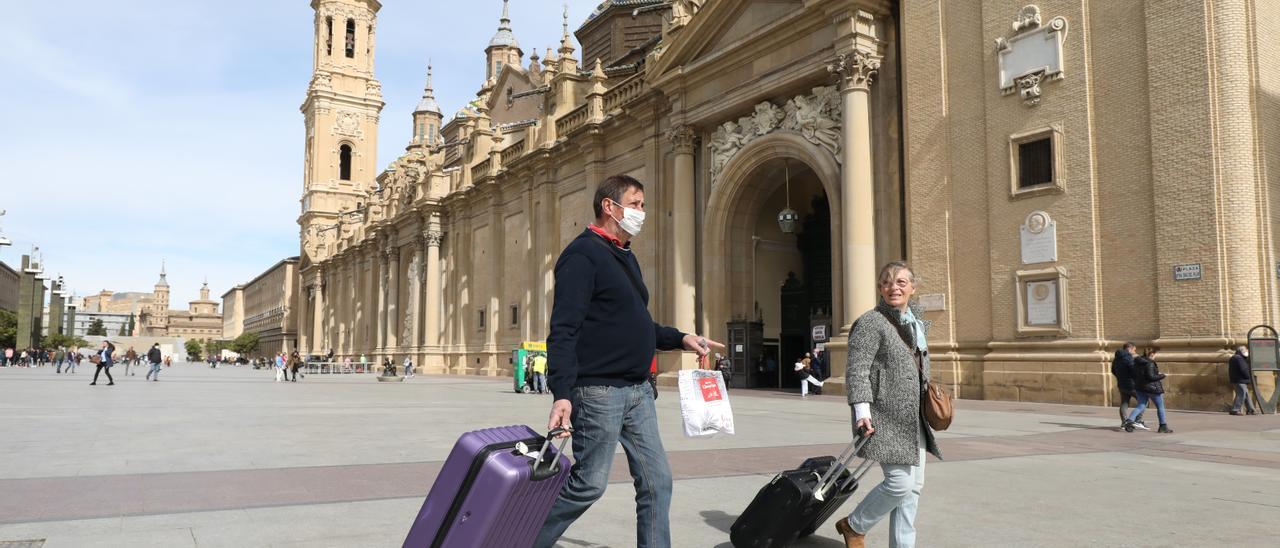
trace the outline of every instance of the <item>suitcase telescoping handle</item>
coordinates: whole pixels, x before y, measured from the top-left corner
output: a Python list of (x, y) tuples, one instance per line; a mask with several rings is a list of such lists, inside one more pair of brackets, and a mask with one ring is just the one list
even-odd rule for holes
[(556, 469), (557, 456), (563, 454), (564, 447), (570, 436), (563, 437), (556, 448), (556, 453), (551, 458), (547, 459), (548, 465), (546, 470), (540, 473), (539, 468), (545, 457), (548, 449), (552, 444), (551, 440), (562, 433), (572, 433), (572, 428), (562, 427), (558, 427), (549, 432), (543, 445), (534, 461), (532, 466), (534, 475), (538, 477), (555, 475)]
[[(828, 490), (835, 484), (843, 472), (848, 469), (849, 465), (870, 439), (871, 434), (866, 434), (864, 429), (860, 429), (859, 434), (844, 450), (819, 481), (813, 497), (819, 501), (824, 501)], [(840, 483), (837, 489), (842, 490), (848, 487), (848, 485), (861, 479), (869, 470), (874, 463), (869, 459), (864, 459), (854, 470), (844, 482)]]

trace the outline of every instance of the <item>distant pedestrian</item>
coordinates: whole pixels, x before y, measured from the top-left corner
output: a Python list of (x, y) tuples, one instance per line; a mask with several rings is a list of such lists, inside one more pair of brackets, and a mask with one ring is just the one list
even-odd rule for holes
[(411, 357), (407, 354), (402, 365), (404, 369), (405, 377), (410, 378), (414, 377), (414, 364)]
[(105, 371), (108, 381), (108, 385), (114, 385), (114, 381), (110, 371), (113, 364), (113, 359), (114, 345), (107, 340), (104, 340), (97, 354), (98, 361), (96, 362), (97, 366), (91, 386), (96, 384), (99, 374)]
[(275, 370), (276, 382), (280, 382), (287, 379), (285, 373), (285, 361), (282, 353), (274, 356), (273, 362)]
[(368, 364), (368, 360), (366, 355), (362, 353), (359, 358), (359, 362), (361, 366), (361, 372), (368, 372), (369, 370)]
[(286, 361), (286, 365), (287, 373), (291, 374), (292, 378), (291, 381), (296, 383), (298, 376), (298, 370), (302, 364), (302, 360), (298, 352), (296, 350), (291, 353)]
[(55, 353), (54, 360), (54, 364), (56, 368), (56, 373), (59, 374), (61, 373), (66, 357), (66, 352), (64, 348), (60, 347)]
[(1252, 379), (1251, 366), (1249, 359), (1249, 352), (1246, 346), (1242, 345), (1237, 347), (1236, 352), (1229, 361), (1229, 381), (1234, 386), (1235, 398), (1230, 413), (1232, 415), (1240, 415), (1242, 406), (1246, 408), (1248, 416), (1256, 414), (1253, 403), (1249, 396), (1249, 387)]
[(133, 375), (137, 374), (131, 372), (131, 367), (137, 364), (138, 355), (131, 345), (125, 353), (126, 376)]
[(794, 369), (796, 376), (800, 379), (801, 394), (802, 398), (807, 398), (809, 394), (809, 385), (811, 384), (819, 391), (816, 393), (821, 394), (820, 390), (824, 383), (813, 376), (813, 371), (811, 367), (811, 357), (807, 352), (803, 357), (794, 364)]
[(67, 373), (74, 374), (76, 369), (83, 357), (83, 356), (79, 348), (77, 348), (69, 353), (67, 363)]
[(1124, 428), (1127, 432), (1132, 432), (1136, 425), (1135, 421), (1146, 408), (1149, 402), (1154, 402), (1157, 408), (1159, 423), (1158, 433), (1174, 433), (1167, 424), (1164, 399), (1163, 400), (1164, 389), (1162, 380), (1166, 378), (1165, 374), (1159, 372), (1155, 359), (1159, 348), (1151, 347), (1145, 351), (1141, 357), (1135, 359), (1134, 369), (1135, 373), (1134, 377), (1139, 405), (1132, 412), (1128, 422)]
[(544, 394), (547, 390), (546, 371), (547, 373), (547, 356), (539, 351), (532, 359), (533, 385), (538, 394)]
[[(1121, 427), (1124, 428), (1129, 422), (1129, 399), (1137, 399), (1135, 384), (1134, 354), (1136, 350), (1136, 344), (1127, 341), (1121, 348), (1116, 351), (1112, 362), (1111, 371), (1116, 380), (1116, 385), (1120, 394), (1119, 405), (1119, 412), (1121, 420)], [(1143, 421), (1140, 413), (1132, 426), (1145, 430), (1150, 430)]]
[(162, 360), (162, 353), (157, 342), (153, 344), (152, 348), (147, 352), (147, 360), (151, 366), (146, 376), (146, 380), (158, 381), (158, 376), (160, 372)]
[(13, 365), (14, 349), (11, 347), (4, 349), (4, 365), (8, 367), (14, 366)]

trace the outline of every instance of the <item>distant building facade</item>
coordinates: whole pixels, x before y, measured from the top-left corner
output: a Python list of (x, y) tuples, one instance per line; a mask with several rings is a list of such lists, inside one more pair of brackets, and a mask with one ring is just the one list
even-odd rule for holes
[(270, 356), (280, 352), (290, 352), (297, 350), (306, 355), (308, 349), (298, 347), (298, 315), (295, 305), (300, 282), (298, 272), (299, 257), (290, 257), (280, 261), (250, 281), (235, 288), (223, 295), (223, 326), (224, 338), (232, 339), (243, 333), (256, 333), (259, 337), (259, 343), (255, 352), (248, 357)]
[(223, 321), (222, 340), (233, 340), (243, 332), (244, 326), (244, 285), (237, 285), (222, 295), (222, 307)]
[(21, 277), (18, 271), (14, 269), (4, 262), (0, 261), (0, 309), (6, 310), (15, 313), (18, 307), (19, 295), (19, 290)]

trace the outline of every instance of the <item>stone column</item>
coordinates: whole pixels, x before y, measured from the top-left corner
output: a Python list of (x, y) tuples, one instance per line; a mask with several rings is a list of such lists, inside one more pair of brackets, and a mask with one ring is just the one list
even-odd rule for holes
[[(410, 340), (404, 341), (410, 348), (410, 352), (416, 354), (422, 345), (421, 327), (422, 323), (422, 276), (425, 242), (425, 235), (416, 238), (413, 247), (411, 263), (412, 267), (407, 274), (408, 290), (408, 303), (409, 309), (406, 322), (409, 326)], [(415, 362), (419, 361), (415, 355)]]
[(385, 337), (387, 353), (391, 354), (398, 345), (398, 337), (400, 329), (400, 323), (398, 319), (399, 284), (400, 248), (393, 243), (387, 250), (388, 263), (386, 321)]
[(313, 280), (312, 287), (312, 325), (311, 346), (313, 354), (326, 354), (328, 350), (323, 348), (324, 314), (324, 309), (323, 272), (318, 269)]
[(853, 321), (862, 313), (874, 307), (876, 303), (876, 272), (875, 212), (869, 103), (870, 85), (880, 66), (880, 56), (856, 48), (849, 53), (839, 55), (829, 69), (840, 76), (842, 101), (842, 173), (841, 216), (844, 251), (843, 280), (844, 302), (841, 332), (847, 334)]
[(437, 347), (440, 343), (439, 337), (440, 327), (440, 306), (441, 290), (440, 267), (440, 246), (443, 236), (440, 230), (433, 228), (427, 231), (425, 238), (427, 252), (424, 267), (426, 271), (426, 293), (424, 317), (425, 330), (423, 344), (428, 347)]
[(875, 306), (877, 297), (876, 265), (874, 184), (871, 157), (871, 140), (869, 102), (870, 86), (880, 66), (880, 42), (877, 37), (877, 21), (874, 15), (866, 11), (859, 10), (852, 12), (840, 12), (834, 21), (837, 29), (836, 50), (839, 54), (827, 69), (839, 77), (841, 98), (841, 235), (843, 259), (841, 286), (843, 290), (843, 304), (839, 317), (842, 336), (834, 337), (827, 347), (831, 378), (824, 389), (834, 394), (843, 394), (845, 390), (843, 379), (848, 359), (847, 336), (853, 322), (859, 315)]
[(376, 325), (376, 336), (373, 353), (375, 356), (383, 352), (385, 348), (386, 315), (383, 313), (386, 309), (386, 293), (387, 261), (382, 253), (375, 251), (375, 258), (377, 271), (375, 275), (374, 285), (377, 301), (377, 306), (374, 310), (372, 318)]
[[(694, 170), (695, 132), (690, 126), (679, 125), (672, 128), (668, 133), (674, 152), (673, 210), (672, 214), (673, 250), (672, 257), (674, 273), (672, 319), (674, 327), (689, 332), (696, 331), (696, 246)], [(697, 369), (696, 354), (685, 352), (681, 359), (681, 369)]]

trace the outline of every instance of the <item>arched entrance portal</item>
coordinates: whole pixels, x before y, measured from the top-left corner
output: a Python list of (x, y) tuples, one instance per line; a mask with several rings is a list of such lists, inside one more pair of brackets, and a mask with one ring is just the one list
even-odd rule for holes
[[(730, 160), (713, 188), (704, 225), (707, 254), (704, 271), (706, 332), (726, 334), (733, 369), (732, 380), (734, 387), (794, 387), (797, 383), (790, 371), (795, 360), (816, 343), (811, 336), (814, 325), (825, 325), (828, 333), (842, 321), (841, 252), (838, 245), (840, 230), (839, 169), (831, 155), (794, 134), (779, 132), (751, 142)], [(787, 204), (787, 175), (790, 179), (790, 207), (800, 213), (800, 220), (792, 234), (783, 233), (776, 216)]]

